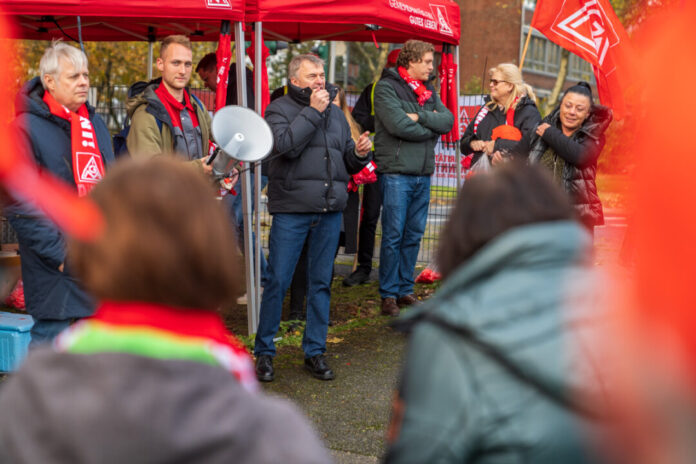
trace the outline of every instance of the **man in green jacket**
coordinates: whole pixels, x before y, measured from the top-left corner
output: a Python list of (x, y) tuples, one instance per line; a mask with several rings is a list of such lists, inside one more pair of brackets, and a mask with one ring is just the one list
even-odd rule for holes
[(439, 136), (451, 130), (454, 120), (452, 113), (445, 107), (431, 85), (426, 83), (433, 68), (433, 56), (434, 48), (432, 44), (416, 40), (409, 40), (404, 44), (399, 55), (396, 68), (386, 70), (381, 80), (376, 84), (374, 101), (375, 117), (375, 159), (379, 173), (379, 184), (382, 197), (382, 235), (379, 274), (382, 315), (398, 316), (400, 307), (412, 305), (417, 301), (413, 292), (413, 273), (427, 219), (430, 191), (430, 177), (434, 170), (434, 149)]
[(207, 110), (200, 101), (190, 94), (187, 88), (192, 73), (192, 53), (190, 41), (186, 36), (174, 35), (165, 38), (162, 42), (157, 67), (161, 74), (161, 78), (150, 82), (143, 90), (132, 87), (129, 93), (128, 114), (131, 119), (131, 127), (126, 140), (129, 154), (134, 157), (148, 157), (163, 153), (174, 153), (201, 166), (206, 174), (212, 172), (212, 168), (201, 161), (209, 155), (212, 142), (211, 119)]

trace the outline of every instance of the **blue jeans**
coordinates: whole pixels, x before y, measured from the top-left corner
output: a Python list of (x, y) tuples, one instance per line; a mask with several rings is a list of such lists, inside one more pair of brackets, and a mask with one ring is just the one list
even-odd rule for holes
[(340, 234), (342, 213), (338, 212), (330, 213), (278, 213), (273, 215), (269, 243), (269, 263), (266, 284), (261, 302), (259, 324), (255, 340), (255, 355), (275, 355), (275, 348), (273, 340), (278, 330), (281, 317), (284, 296), (291, 282), (296, 265), (306, 239), (308, 238), (307, 257), (307, 308), (306, 325), (301, 346), (307, 358), (326, 352), (326, 338), (328, 329), (330, 302), (330, 291), (334, 257)]
[[(225, 195), (224, 200), (230, 209), (235, 221), (240, 250), (244, 251), (244, 227), (243, 204), (243, 195), (241, 189), (241, 178), (236, 186), (237, 195)], [(261, 274), (261, 286), (265, 287), (268, 263), (262, 249), (260, 258)], [(268, 184), (268, 176), (261, 176), (261, 190)], [(255, 175), (250, 173), (251, 180), (250, 187), (253, 192), (255, 180)], [(252, 235), (253, 244), (255, 244), (256, 237), (254, 232)], [(252, 211), (254, 210), (253, 201), (252, 203)]]
[(430, 192), (430, 176), (390, 174), (380, 174), (378, 180), (382, 197), (382, 234), (379, 270), (380, 294), (382, 298), (396, 298), (413, 293), (414, 277), (414, 270), (420, 247), (420, 242), (426, 226)]
[(31, 338), (29, 348), (32, 349), (45, 344), (50, 344), (57, 335), (72, 324), (76, 319), (59, 320), (37, 319), (34, 324), (30, 332)]

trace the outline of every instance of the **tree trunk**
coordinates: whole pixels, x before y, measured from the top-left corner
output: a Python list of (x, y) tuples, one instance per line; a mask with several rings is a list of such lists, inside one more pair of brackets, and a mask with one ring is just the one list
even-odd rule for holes
[(561, 48), (561, 56), (557, 78), (551, 93), (546, 102), (544, 110), (544, 114), (548, 114), (554, 109), (556, 105), (568, 73), (569, 57), (570, 53), (568, 50)]

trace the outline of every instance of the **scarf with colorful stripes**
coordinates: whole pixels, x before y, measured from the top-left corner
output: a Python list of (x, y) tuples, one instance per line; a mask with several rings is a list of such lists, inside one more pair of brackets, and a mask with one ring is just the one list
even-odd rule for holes
[(220, 316), (215, 312), (201, 309), (175, 308), (158, 304), (138, 302), (103, 302), (91, 318), (81, 320), (60, 334), (53, 345), (60, 351), (82, 354), (111, 353), (123, 353), (165, 360), (184, 360), (219, 366), (231, 372), (244, 388), (255, 392), (258, 388), (253, 361), (242, 343), (227, 331)]

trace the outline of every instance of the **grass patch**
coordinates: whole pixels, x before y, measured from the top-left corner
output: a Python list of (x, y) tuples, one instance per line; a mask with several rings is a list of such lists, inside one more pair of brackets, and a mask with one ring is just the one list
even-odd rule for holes
[[(332, 289), (330, 318), (334, 325), (328, 328), (327, 344), (342, 342), (341, 335), (365, 327), (384, 324), (388, 322), (391, 318), (381, 315), (381, 299), (378, 292), (378, 283), (374, 281), (352, 287), (346, 287), (342, 285), (343, 277), (338, 277), (333, 280)], [(291, 324), (298, 321), (281, 321), (276, 338), (281, 337), (275, 343), (276, 348), (290, 347), (297, 348), (301, 347), (304, 322), (291, 329)], [(430, 297), (441, 284), (437, 282), (433, 284), (416, 284), (413, 289), (419, 299), (424, 300)], [(254, 343), (254, 336), (238, 335), (237, 337), (242, 341), (249, 351), (253, 353)]]

